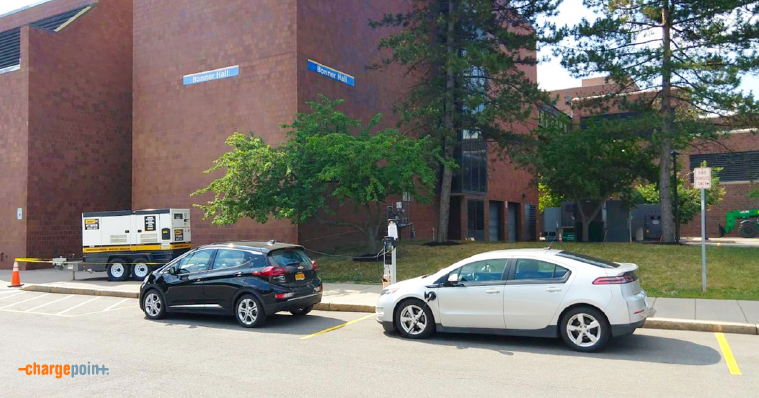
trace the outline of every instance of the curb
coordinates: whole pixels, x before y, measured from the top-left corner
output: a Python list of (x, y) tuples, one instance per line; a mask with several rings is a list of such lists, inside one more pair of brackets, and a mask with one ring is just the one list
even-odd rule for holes
[(86, 288), (78, 288), (44, 285), (36, 285), (32, 284), (21, 288), (21, 290), (28, 291), (62, 294), (88, 295), (93, 296), (102, 296), (128, 298), (139, 298), (139, 293), (137, 292), (120, 291)]
[(326, 302), (322, 302), (315, 305), (314, 310), (329, 311), (356, 312), (371, 313), (375, 313), (376, 307), (372, 305), (351, 304), (331, 303)]
[(643, 328), (654, 329), (677, 330), (685, 331), (716, 332), (742, 334), (755, 335), (759, 334), (759, 325), (742, 323), (707, 321), (689, 320), (666, 318), (647, 318)]

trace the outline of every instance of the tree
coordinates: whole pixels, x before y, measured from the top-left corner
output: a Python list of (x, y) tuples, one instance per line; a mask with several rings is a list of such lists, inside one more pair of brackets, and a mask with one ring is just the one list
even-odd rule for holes
[[(642, 90), (649, 90), (634, 107), (631, 100), (627, 106), (656, 111), (657, 118), (650, 141), (659, 151), (659, 200), (662, 205), (663, 242), (674, 242), (674, 226), (671, 203), (671, 163), (669, 159), (671, 150), (682, 147), (693, 138), (714, 138), (717, 131), (746, 123), (757, 115), (757, 105), (751, 93), (740, 92), (741, 75), (759, 70), (759, 21), (756, 16), (758, 1), (729, 0), (585, 0), (584, 4), (600, 16), (593, 22), (585, 20), (562, 33), (574, 39), (573, 43), (556, 51), (563, 56), (562, 64), (578, 77), (594, 74), (608, 74), (620, 87), (606, 96), (619, 98), (635, 84)], [(685, 106), (701, 115), (682, 119), (677, 116), (676, 109)], [(729, 116), (718, 121), (703, 116)]]
[(546, 208), (555, 207), (561, 207), (561, 203), (566, 199), (562, 195), (556, 194), (546, 183), (538, 182), (539, 198), (539, 212), (543, 213)]
[[(685, 180), (690, 178), (690, 172), (677, 177), (678, 203), (678, 210), (681, 222), (686, 224), (693, 220), (695, 216), (701, 212), (701, 202), (700, 189), (684, 186)], [(634, 202), (639, 203), (659, 203), (660, 197), (658, 186), (654, 183), (639, 185), (635, 187)], [(707, 209), (710, 209), (712, 205), (719, 203), (725, 195), (726, 191), (720, 184), (720, 179), (718, 174), (723, 168), (712, 168), (712, 188), (706, 191), (706, 199)], [(708, 167), (706, 162), (702, 162), (701, 167)], [(674, 197), (671, 204), (674, 208)]]
[[(573, 128), (541, 127), (536, 131), (533, 148), (518, 158), (519, 164), (531, 169), (553, 193), (575, 202), (580, 215), (583, 228), (582, 235), (584, 241), (589, 241), (589, 225), (596, 217), (606, 201), (615, 195), (629, 201), (631, 197), (632, 185), (638, 180), (647, 178), (653, 166), (653, 153), (649, 147), (643, 145), (644, 139), (633, 126), (605, 122), (601, 120), (592, 120), (585, 125)], [(594, 204), (589, 208), (583, 204), (589, 200)]]
[[(430, 139), (410, 139), (391, 129), (371, 133), (380, 120), (382, 115), (377, 115), (365, 126), (358, 120), (350, 118), (336, 109), (343, 101), (331, 101), (321, 95), (319, 102), (309, 102), (311, 113), (299, 113), (293, 123), (281, 126), (288, 130), (288, 142), (278, 147), (271, 147), (252, 133), (248, 136), (236, 132), (225, 141), (233, 149), (222, 155), (206, 173), (224, 170), (225, 174), (213, 181), (206, 187), (194, 192), (193, 196), (213, 191), (216, 196), (204, 205), (195, 205), (205, 211), (205, 218), (213, 217), (213, 223), (219, 225), (232, 224), (242, 217), (248, 217), (265, 224), (270, 218), (287, 219), (297, 225), (313, 219), (323, 224), (354, 227), (365, 235), (372, 250), (376, 250), (378, 235), (385, 222), (384, 203), (392, 196), (406, 193), (419, 202), (428, 202), (434, 185), (435, 175), (432, 165), (437, 157)], [(329, 207), (331, 200), (341, 206), (339, 218)], [(349, 206), (353, 207), (353, 212), (343, 210)]]
[(380, 41), (379, 50), (390, 50), (391, 55), (369, 69), (381, 69), (393, 64), (400, 64), (412, 81), (410, 90), (395, 107), (413, 136), (431, 137), (442, 149), (440, 161), (441, 176), (438, 182), (439, 209), (437, 242), (447, 240), (450, 209), (450, 194), (455, 165), (454, 156), (460, 141), (465, 138), (493, 142), (504, 152), (520, 137), (513, 126), (531, 120), (534, 107), (549, 100), (525, 71), (536, 65), (535, 50), (547, 26), (538, 23), (538, 17), (553, 14), (559, 0), (521, 0), (503, 1), (481, 0), (409, 0), (412, 5), (410, 11), (385, 15), (381, 20), (369, 22), (373, 28), (394, 28), (393, 33)]

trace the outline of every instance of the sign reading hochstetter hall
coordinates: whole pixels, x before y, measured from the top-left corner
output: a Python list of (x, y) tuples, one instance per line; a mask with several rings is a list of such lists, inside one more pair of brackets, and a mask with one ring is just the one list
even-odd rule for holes
[(308, 70), (312, 71), (331, 79), (346, 84), (350, 86), (355, 86), (355, 80), (353, 76), (344, 73), (309, 59), (308, 62)]
[(210, 81), (234, 77), (239, 75), (239, 65), (214, 70), (202, 72), (183, 76), (183, 86), (207, 82)]

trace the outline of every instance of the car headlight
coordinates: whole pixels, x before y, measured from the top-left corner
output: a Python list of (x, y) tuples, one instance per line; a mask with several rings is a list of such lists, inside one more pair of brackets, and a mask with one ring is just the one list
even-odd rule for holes
[(389, 289), (384, 289), (382, 290), (380, 295), (383, 295), (392, 294), (398, 291), (398, 288), (387, 288)]

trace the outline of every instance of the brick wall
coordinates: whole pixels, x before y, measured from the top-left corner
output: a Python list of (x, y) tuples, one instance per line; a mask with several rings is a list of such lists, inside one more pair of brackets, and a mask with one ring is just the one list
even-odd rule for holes
[(29, 179), (27, 248), (34, 257), (81, 255), (81, 212), (130, 209), (131, 189), (131, 129), (132, 45), (131, 41), (132, 1), (101, 0), (94, 8), (57, 33), (29, 27)]
[[(28, 42), (26, 34), (22, 34), (22, 61), (20, 70), (8, 73), (0, 74), (0, 160), (2, 164), (0, 168), (0, 269), (8, 269), (12, 267), (14, 258), (26, 256), (27, 181), (28, 161), (28, 129), (27, 125), (29, 106), (27, 86), (28, 82), (28, 68), (26, 60)], [(16, 208), (23, 208), (23, 220), (17, 220)]]
[[(759, 188), (759, 182), (726, 182), (721, 185), (727, 191), (721, 203), (712, 206), (707, 212), (707, 232), (709, 237), (719, 237), (719, 224), (724, 227), (726, 214), (733, 210), (743, 210), (759, 208), (759, 200), (755, 198), (749, 198), (748, 193), (754, 189)], [(734, 133), (716, 143), (706, 143), (696, 142), (691, 150), (681, 155), (683, 170), (690, 170), (689, 155), (695, 153), (726, 153), (732, 151), (739, 152), (759, 150), (759, 135), (748, 133)], [(681, 237), (701, 236), (700, 212), (690, 223), (681, 225)], [(740, 231), (736, 227), (727, 237), (740, 237)]]
[[(234, 132), (247, 133), (253, 131), (268, 143), (278, 144), (285, 138), (278, 125), (291, 121), (297, 109), (296, 62), (296, 0), (269, 0), (225, 2), (209, 0), (134, 0), (134, 91), (132, 204), (134, 208), (191, 207), (193, 203), (203, 203), (213, 196), (190, 197), (191, 193), (223, 174), (217, 173), (207, 175), (202, 172), (212, 166), (212, 161), (228, 150), (223, 141)], [(264, 226), (245, 219), (230, 227), (216, 227), (201, 219), (202, 213), (199, 209), (192, 209), (193, 244), (200, 244), (233, 239), (272, 239), (293, 241), (297, 239), (297, 230), (286, 221), (271, 221)], [(235, 65), (239, 65), (240, 76), (187, 86), (182, 86), (182, 76)]]

